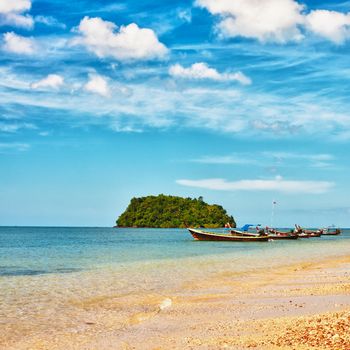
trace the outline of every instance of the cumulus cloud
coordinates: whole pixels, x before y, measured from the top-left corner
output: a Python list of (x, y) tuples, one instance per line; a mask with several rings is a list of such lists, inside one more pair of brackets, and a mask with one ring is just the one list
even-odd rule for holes
[(237, 81), (244, 85), (248, 85), (251, 84), (251, 79), (245, 75), (241, 72), (229, 73), (220, 73), (215, 69), (209, 67), (206, 63), (200, 62), (194, 64), (188, 68), (186, 68), (179, 64), (172, 65), (169, 70), (169, 74), (174, 77), (189, 79), (206, 79), (218, 81)]
[(319, 194), (327, 192), (334, 186), (335, 183), (323, 181), (306, 181), (284, 180), (282, 177), (278, 176), (274, 179), (270, 180), (251, 180), (229, 181), (219, 178), (196, 180), (181, 179), (176, 181), (179, 184), (185, 186), (214, 190), (229, 191), (274, 191), (288, 193), (306, 193)]
[(29, 0), (2, 0), (0, 3), (0, 13), (4, 13), (23, 12), (29, 10), (31, 7), (31, 1)]
[(34, 24), (33, 18), (29, 15), (24, 13), (30, 10), (31, 6), (31, 0), (0, 0), (0, 25), (10, 25), (27, 28), (32, 28)]
[(306, 16), (306, 25), (308, 29), (317, 35), (325, 38), (338, 44), (341, 44), (347, 40), (350, 36), (350, 13), (346, 14), (340, 12), (324, 10), (315, 10)]
[(138, 27), (137, 23), (132, 23), (126, 26), (117, 27), (114, 23), (97, 18), (84, 17), (81, 21), (77, 30), (82, 35), (75, 39), (73, 43), (84, 45), (87, 49), (95, 54), (99, 57), (111, 57), (121, 61), (128, 60), (137, 60), (160, 59), (165, 57), (169, 50), (160, 42), (152, 29)]
[(110, 89), (106, 78), (100, 75), (96, 74), (90, 74), (89, 77), (89, 81), (84, 85), (84, 89), (89, 92), (92, 93), (97, 94), (104, 97), (109, 97), (110, 95)]
[(299, 41), (304, 38), (303, 32), (313, 33), (319, 36), (338, 44), (345, 42), (350, 36), (350, 13), (344, 13), (319, 9), (313, 10), (307, 14), (306, 11), (306, 6), (294, 0), (197, 0), (196, 5), (206, 9), (213, 15), (219, 16), (220, 20), (216, 27), (218, 34), (224, 38), (238, 37), (239, 36), (247, 38), (256, 39), (262, 42), (269, 42), (285, 43), (291, 41)]
[(3, 49), (6, 51), (13, 53), (29, 55), (34, 53), (35, 49), (35, 43), (33, 39), (32, 38), (24, 37), (18, 35), (13, 32), (8, 32), (3, 35), (4, 41)]
[(64, 79), (62, 76), (55, 74), (49, 74), (48, 76), (42, 79), (35, 83), (31, 84), (31, 87), (34, 89), (40, 89), (44, 88), (57, 89), (63, 85), (64, 83)]
[(205, 8), (213, 15), (219, 15), (221, 19), (217, 27), (217, 29), (222, 37), (234, 37), (239, 36), (256, 39), (263, 42), (268, 41), (280, 42), (281, 43), (300, 40), (303, 36), (298, 27), (304, 20), (302, 13), (304, 6), (293, 0), (197, 0), (196, 5), (200, 7)]

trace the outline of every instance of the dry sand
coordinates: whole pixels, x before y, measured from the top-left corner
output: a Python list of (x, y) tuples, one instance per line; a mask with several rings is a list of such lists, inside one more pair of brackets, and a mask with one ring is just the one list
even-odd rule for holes
[(88, 300), (72, 300), (70, 306), (75, 308), (76, 316), (66, 323), (64, 327), (53, 324), (47, 325), (45, 331), (10, 334), (0, 342), (0, 349), (102, 349), (146, 350), (175, 349), (336, 349), (350, 350), (350, 257), (333, 259), (268, 269), (259, 269), (241, 274), (225, 272), (212, 277), (185, 284), (177, 290), (162, 291), (151, 295), (129, 295), (114, 297), (107, 296)]

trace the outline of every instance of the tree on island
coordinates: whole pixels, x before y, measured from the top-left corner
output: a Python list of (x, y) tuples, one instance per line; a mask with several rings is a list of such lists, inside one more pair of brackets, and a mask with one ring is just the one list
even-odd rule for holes
[(132, 198), (129, 205), (124, 213), (120, 215), (116, 222), (117, 226), (122, 227), (139, 227), (162, 228), (171, 228), (198, 227), (215, 228), (222, 227), (229, 222), (233, 228), (236, 226), (234, 218), (228, 215), (226, 211), (222, 206), (214, 204), (210, 205), (204, 202), (203, 197), (196, 199), (171, 196), (161, 194), (157, 196), (150, 196), (138, 198)]

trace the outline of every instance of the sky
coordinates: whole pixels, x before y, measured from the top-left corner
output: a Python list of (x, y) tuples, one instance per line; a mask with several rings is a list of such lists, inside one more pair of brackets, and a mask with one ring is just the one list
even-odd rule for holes
[(206, 202), (221, 205), (242, 225), (247, 222), (284, 227), (298, 224), (311, 227), (332, 225), (349, 227), (350, 207), (349, 159), (350, 149), (350, 1), (238, 0), (150, 1), (81, 0), (68, 2), (64, 0), (0, 0), (0, 225), (112, 226), (117, 218), (126, 208), (131, 198), (162, 193), (192, 198), (202, 196)]

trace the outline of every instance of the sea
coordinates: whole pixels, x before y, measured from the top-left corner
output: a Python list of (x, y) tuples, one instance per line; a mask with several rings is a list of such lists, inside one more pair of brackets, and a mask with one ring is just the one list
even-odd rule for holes
[(94, 308), (108, 309), (108, 301), (127, 297), (130, 304), (141, 299), (147, 304), (147, 296), (161, 295), (166, 296), (189, 286), (199, 280), (227, 272), (239, 274), (259, 268), (294, 264), (350, 255), (350, 229), (342, 229), (342, 234), (338, 236), (324, 236), (317, 238), (253, 243), (211, 242), (195, 241), (186, 229), (133, 229), (90, 227), (0, 227), (0, 348), (6, 348), (5, 344), (45, 331), (54, 324), (55, 330), (62, 330)]

